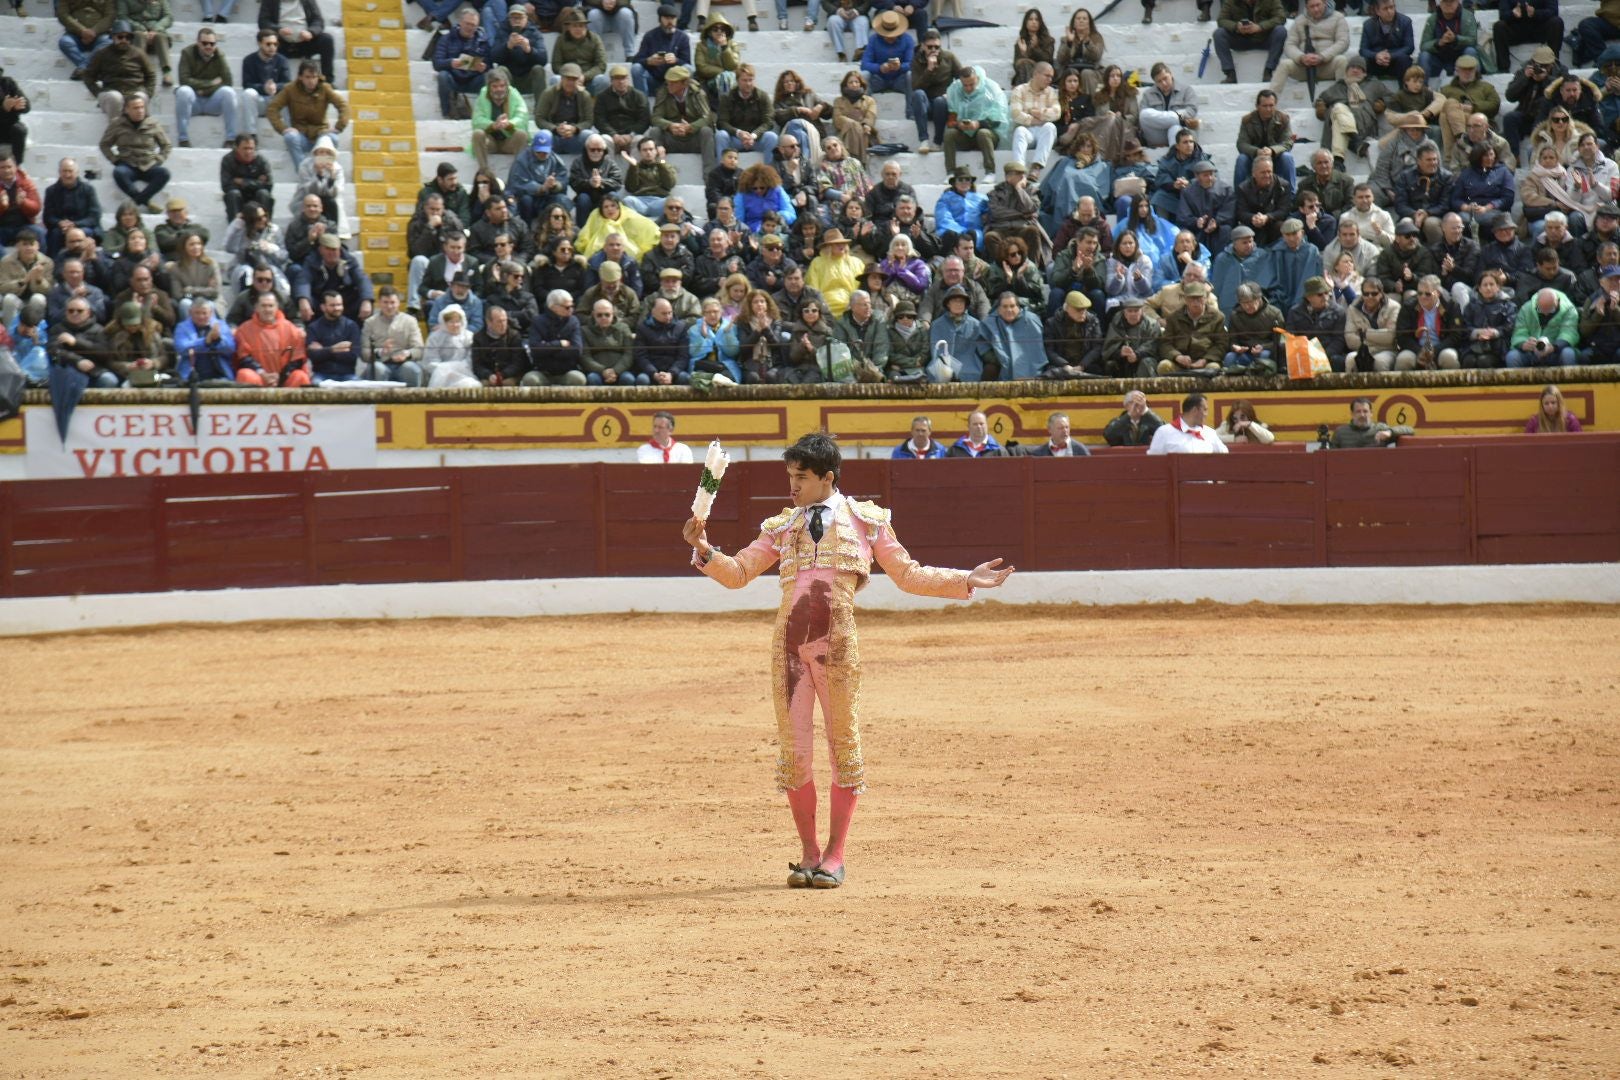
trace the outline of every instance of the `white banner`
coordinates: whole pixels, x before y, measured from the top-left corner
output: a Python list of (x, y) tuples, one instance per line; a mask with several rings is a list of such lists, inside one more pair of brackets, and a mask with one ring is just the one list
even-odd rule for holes
[(186, 406), (80, 407), (73, 412), (65, 447), (50, 407), (25, 410), (27, 475), (31, 478), (90, 478), (317, 471), (376, 467), (376, 414), (374, 405), (306, 406), (204, 404), (195, 430)]

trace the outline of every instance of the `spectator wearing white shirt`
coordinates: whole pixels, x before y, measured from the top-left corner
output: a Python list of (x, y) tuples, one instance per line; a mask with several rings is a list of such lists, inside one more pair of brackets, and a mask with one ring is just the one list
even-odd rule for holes
[(675, 440), (673, 434), (676, 422), (675, 416), (667, 411), (659, 410), (653, 416), (653, 434), (650, 440), (637, 448), (637, 461), (641, 464), (693, 464), (692, 450), (688, 445)]
[(1223, 454), (1230, 452), (1216, 430), (1206, 426), (1207, 399), (1203, 394), (1193, 393), (1182, 399), (1179, 417), (1157, 428), (1147, 453), (1152, 456), (1172, 453)]

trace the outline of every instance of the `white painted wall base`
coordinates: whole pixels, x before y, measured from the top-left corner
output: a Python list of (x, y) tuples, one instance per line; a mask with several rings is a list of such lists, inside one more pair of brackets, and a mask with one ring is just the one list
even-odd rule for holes
[[(744, 590), (730, 591), (694, 573), (692, 577), (598, 578), (307, 587), (0, 600), (0, 637), (165, 624), (452, 617), (531, 617), (638, 611), (693, 613), (772, 610), (780, 593), (775, 575), (758, 579)], [(1258, 602), (1285, 605), (1356, 604), (1620, 603), (1620, 564), (1559, 564), (1528, 566), (1087, 572), (1018, 573), (1000, 590), (982, 596), (1010, 605), (1072, 604), (1096, 606), (1208, 601), (1227, 604)], [(860, 605), (869, 611), (946, 607), (953, 602), (906, 595), (881, 575), (861, 594)]]

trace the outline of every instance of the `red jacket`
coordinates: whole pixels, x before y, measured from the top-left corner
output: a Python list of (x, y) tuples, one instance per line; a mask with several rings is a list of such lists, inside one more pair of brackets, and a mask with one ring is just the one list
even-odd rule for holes
[(29, 224), (37, 224), (42, 207), (41, 197), (33, 180), (19, 168), (14, 182), (10, 188), (0, 187), (0, 226), (8, 227)]

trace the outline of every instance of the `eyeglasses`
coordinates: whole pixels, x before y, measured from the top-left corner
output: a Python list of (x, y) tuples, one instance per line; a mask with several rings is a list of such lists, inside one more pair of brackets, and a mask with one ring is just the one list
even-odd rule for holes
[(1570, 122), (1568, 117), (1559, 116), (1552, 118), (1552, 122), (1556, 124), (1562, 124)]

